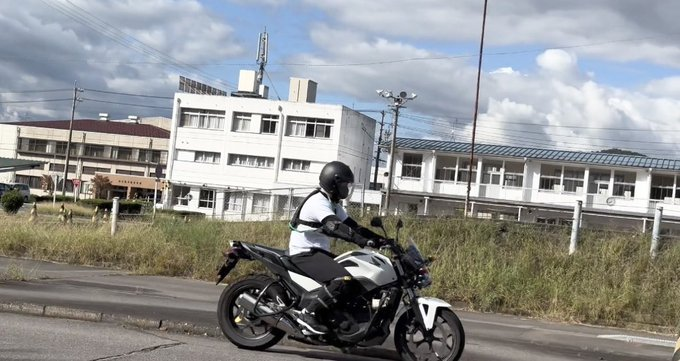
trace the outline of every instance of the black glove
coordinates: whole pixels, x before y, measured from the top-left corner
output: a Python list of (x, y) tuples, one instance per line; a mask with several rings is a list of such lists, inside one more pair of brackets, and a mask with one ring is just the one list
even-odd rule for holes
[(379, 239), (369, 240), (366, 244), (367, 247), (376, 248), (380, 248), (389, 244), (391, 240), (382, 238), (377, 238)]

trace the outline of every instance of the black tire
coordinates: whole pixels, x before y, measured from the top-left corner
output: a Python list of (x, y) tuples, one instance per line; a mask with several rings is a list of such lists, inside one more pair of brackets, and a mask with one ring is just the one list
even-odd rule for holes
[[(225, 288), (219, 300), (217, 312), (219, 325), (226, 338), (239, 348), (255, 350), (264, 350), (276, 344), (285, 336), (285, 332), (270, 326), (262, 321), (245, 314), (236, 306), (235, 302), (238, 296), (245, 292), (252, 292), (256, 298), (258, 293), (272, 281), (270, 277), (263, 275), (254, 275), (241, 280)], [(282, 298), (286, 296), (281, 286), (277, 285), (273, 285), (268, 288), (266, 295), (262, 301), (266, 302), (266, 298), (270, 297), (274, 300), (277, 295)], [(262, 333), (256, 333), (255, 327), (262, 329)], [(243, 331), (250, 330), (250, 334)]]
[[(404, 313), (399, 319), (396, 324), (395, 329), (394, 339), (396, 350), (404, 361), (436, 360), (449, 361), (458, 361), (462, 354), (465, 344), (465, 336), (463, 327), (459, 319), (453, 311), (445, 308), (440, 308), (437, 312), (433, 329), (433, 335), (435, 339), (431, 342), (426, 341), (421, 332), (415, 325), (415, 319), (412, 309)], [(437, 351), (436, 355), (433, 351)]]

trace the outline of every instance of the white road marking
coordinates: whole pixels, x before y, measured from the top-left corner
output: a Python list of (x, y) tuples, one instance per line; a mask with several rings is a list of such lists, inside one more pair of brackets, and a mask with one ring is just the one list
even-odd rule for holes
[(667, 347), (671, 348), (675, 347), (675, 341), (644, 337), (623, 335), (599, 335), (596, 337), (601, 338), (615, 340), (634, 343), (639, 343)]

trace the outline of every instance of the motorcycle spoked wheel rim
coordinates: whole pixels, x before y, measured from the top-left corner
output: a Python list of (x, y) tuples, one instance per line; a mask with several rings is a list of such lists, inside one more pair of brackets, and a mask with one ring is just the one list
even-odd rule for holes
[(432, 330), (433, 336), (432, 342), (428, 342), (420, 328), (415, 325), (415, 319), (412, 319), (407, 328), (404, 337), (406, 349), (414, 356), (415, 360), (422, 361), (448, 360), (456, 350), (455, 339), (456, 338), (453, 326), (448, 324), (449, 323), (438, 314)]
[[(238, 297), (234, 297), (234, 301), (227, 307), (229, 308), (227, 320), (231, 324), (233, 329), (239, 333), (244, 338), (255, 340), (268, 336), (272, 332), (273, 328), (264, 322), (252, 316), (249, 312), (242, 309), (234, 302)], [(239, 294), (247, 293), (256, 298), (257, 298), (261, 290), (259, 289), (251, 287), (240, 290)], [(266, 296), (264, 296), (262, 301), (265, 301)], [(245, 333), (244, 331), (250, 331), (249, 333)]]

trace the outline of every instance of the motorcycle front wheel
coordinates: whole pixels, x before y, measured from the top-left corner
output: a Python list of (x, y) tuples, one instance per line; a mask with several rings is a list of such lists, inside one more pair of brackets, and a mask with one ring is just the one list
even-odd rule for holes
[[(218, 303), (218, 322), (221, 329), (226, 338), (239, 348), (258, 350), (264, 350), (278, 343), (285, 335), (284, 331), (274, 328), (262, 321), (245, 310), (241, 309), (236, 303), (238, 296), (244, 293), (248, 293), (256, 298), (263, 289), (273, 280), (269, 277), (262, 275), (254, 275), (241, 280), (227, 287), (223, 292)], [(260, 301), (264, 303), (276, 300), (277, 296), (281, 297), (279, 292), (283, 293), (282, 287), (276, 284), (268, 288), (266, 293)]]
[(413, 310), (404, 313), (399, 319), (396, 324), (394, 338), (396, 349), (403, 361), (423, 361), (428, 360), (456, 361), (461, 357), (465, 343), (465, 337), (464, 330), (460, 321), (453, 311), (443, 308), (438, 310), (434, 323), (433, 329), (424, 333), (418, 325)]

